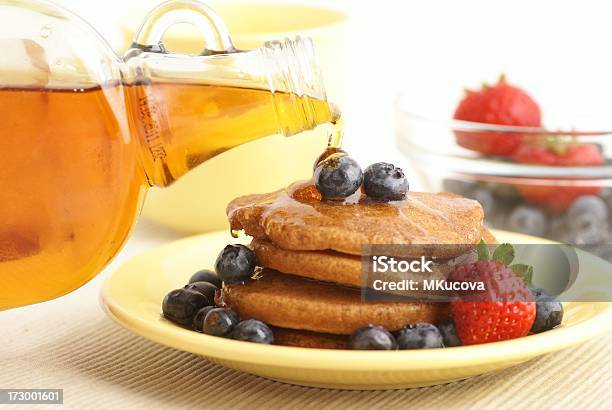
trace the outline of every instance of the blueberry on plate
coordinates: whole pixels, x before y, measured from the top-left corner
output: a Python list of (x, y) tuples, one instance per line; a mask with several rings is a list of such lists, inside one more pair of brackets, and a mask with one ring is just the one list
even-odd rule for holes
[(227, 245), (218, 256), (215, 263), (215, 269), (220, 280), (228, 284), (233, 284), (242, 282), (248, 280), (253, 274), (256, 267), (256, 257), (253, 251), (244, 245)]
[(218, 288), (222, 288), (222, 283), (218, 276), (214, 271), (207, 269), (203, 269), (193, 274), (189, 280), (189, 284), (196, 282), (208, 282), (214, 284)]
[(348, 156), (332, 155), (315, 167), (314, 176), (315, 186), (324, 198), (332, 200), (339, 200), (348, 197), (357, 191), (361, 185), (363, 180), (363, 174), (361, 168), (355, 160)]
[(350, 336), (349, 345), (351, 349), (360, 350), (393, 350), (397, 348), (397, 344), (395, 339), (392, 334), (383, 327), (374, 325), (369, 325), (358, 329)]
[(192, 324), (192, 329), (199, 332), (202, 332), (204, 317), (205, 319), (206, 315), (210, 310), (215, 309), (215, 306), (206, 306), (199, 310), (194, 317)]
[(532, 290), (536, 303), (536, 316), (533, 324), (531, 328), (531, 333), (540, 333), (555, 328), (561, 324), (563, 317), (563, 307), (560, 301), (555, 297), (549, 295), (542, 289), (537, 288)]
[(191, 289), (182, 288), (171, 291), (165, 297), (162, 303), (162, 310), (164, 317), (173, 322), (183, 325), (191, 325), (196, 314), (203, 307), (210, 305), (208, 298), (198, 291)]
[(456, 332), (455, 326), (453, 322), (448, 322), (438, 325), (438, 329), (442, 337), (443, 343), (445, 347), (450, 347), (461, 346), (462, 344)]
[(210, 306), (215, 303), (215, 292), (219, 289), (213, 283), (207, 282), (199, 281), (201, 282), (194, 282), (189, 284), (184, 287), (187, 289), (191, 289), (197, 291), (201, 293), (208, 298)]
[(388, 201), (391, 200), (400, 200), (404, 199), (409, 189), (408, 181), (401, 168), (397, 168), (392, 164), (380, 162), (369, 166), (364, 172), (364, 179), (363, 184), (366, 195), (372, 198)]
[(439, 348), (444, 347), (442, 335), (436, 326), (428, 323), (417, 323), (419, 324), (409, 325), (398, 331), (396, 339), (397, 339), (398, 349), (420, 349)]
[(228, 308), (214, 308), (207, 313), (204, 319), (202, 329), (203, 333), (210, 335), (224, 337), (229, 337), (231, 334), (234, 328), (238, 323), (238, 315), (232, 310)]
[(235, 340), (247, 341), (256, 343), (269, 344), (273, 343), (274, 337), (272, 330), (263, 322), (253, 319), (249, 319), (240, 322), (234, 329), (232, 336)]

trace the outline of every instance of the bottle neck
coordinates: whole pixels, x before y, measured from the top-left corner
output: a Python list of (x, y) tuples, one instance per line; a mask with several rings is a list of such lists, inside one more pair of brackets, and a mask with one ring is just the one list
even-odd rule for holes
[(334, 121), (338, 116), (337, 111), (328, 103), (311, 41), (298, 38), (294, 40), (267, 42), (263, 48), (250, 51), (204, 56), (192, 56), (130, 50), (125, 58), (124, 73), (125, 88), (134, 134), (138, 135), (143, 146), (142, 153), (145, 170), (152, 185), (166, 186), (199, 164), (233, 147), (273, 134), (293, 135), (321, 124)]
[(287, 137), (315, 127), (323, 122), (329, 122), (330, 108), (327, 99), (320, 69), (311, 39), (298, 37), (291, 39), (278, 40), (266, 42), (262, 48), (258, 49), (260, 53), (268, 83), (268, 89), (275, 95), (274, 102), (278, 118), (280, 132)]

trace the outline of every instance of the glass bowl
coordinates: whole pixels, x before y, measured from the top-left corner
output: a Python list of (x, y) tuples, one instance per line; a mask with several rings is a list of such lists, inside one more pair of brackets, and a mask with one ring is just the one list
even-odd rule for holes
[[(418, 114), (410, 110), (407, 96), (400, 96), (396, 103), (396, 142), (399, 149), (408, 159), (416, 172), (424, 189), (430, 191), (450, 191), (479, 201), (485, 212), (486, 226), (538, 236), (570, 244), (590, 247), (597, 254), (612, 259), (612, 209), (612, 130), (597, 131), (555, 130), (541, 128), (504, 126), (453, 120), (439, 120)], [(593, 155), (575, 155), (572, 163), (579, 159), (577, 165), (566, 165), (518, 162), (512, 157), (485, 155), (473, 149), (492, 140), (514, 141), (520, 146), (540, 147), (544, 150), (555, 149), (564, 156), (571, 147), (582, 146)], [(598, 158), (595, 165), (589, 165), (593, 157)]]

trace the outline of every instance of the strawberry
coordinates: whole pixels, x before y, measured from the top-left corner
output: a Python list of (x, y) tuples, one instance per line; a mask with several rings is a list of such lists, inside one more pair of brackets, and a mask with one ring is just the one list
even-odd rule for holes
[[(601, 165), (604, 160), (602, 153), (595, 144), (582, 144), (560, 137), (554, 137), (538, 140), (540, 141), (524, 144), (514, 153), (513, 158), (515, 162), (549, 166), (582, 166)], [(576, 199), (584, 195), (596, 195), (602, 189), (598, 186), (577, 186), (570, 183), (563, 185), (551, 179), (550, 184), (520, 184), (514, 186), (526, 201), (541, 206), (552, 214), (560, 214), (566, 211)]]
[[(478, 293), (460, 296), (458, 300), (451, 302), (451, 309), (458, 337), (464, 345), (486, 343), (516, 338), (526, 336), (529, 332), (536, 317), (536, 307), (533, 295), (519, 274), (529, 279), (533, 269), (525, 265), (515, 265), (508, 267), (514, 255), (512, 247), (506, 243), (499, 246), (493, 255), (493, 260), (488, 260), (488, 250), (484, 258), (480, 248), (478, 261), (457, 266), (450, 276), (450, 280), (460, 282), (483, 282), (485, 290)], [(480, 247), (486, 247), (483, 242)]]
[(578, 198), (585, 195), (596, 195), (601, 191), (601, 187), (597, 186), (571, 186), (569, 182), (568, 185), (558, 185), (558, 181), (551, 180), (550, 184), (530, 184), (526, 183), (514, 186), (526, 202), (542, 206), (545, 210), (554, 215), (559, 215), (565, 212), (573, 203)]
[(513, 160), (520, 163), (548, 165), (555, 165), (557, 161), (558, 157), (552, 150), (545, 146), (541, 145), (533, 145), (523, 144), (516, 150), (512, 156)]
[[(455, 110), (454, 118), (458, 120), (501, 125), (541, 127), (541, 114), (539, 106), (526, 92), (519, 88), (508, 84), (503, 74), (496, 84), (491, 86), (485, 84), (481, 89), (476, 91), (466, 90), (466, 94)], [(455, 134), (458, 145), (488, 155), (508, 156), (513, 154), (520, 145), (523, 139), (523, 135), (517, 133), (473, 132), (457, 131)]]
[(603, 155), (597, 146), (593, 144), (565, 143), (559, 139), (549, 139), (542, 143), (524, 144), (513, 154), (513, 160), (520, 163), (547, 165), (556, 166), (582, 166), (599, 165), (603, 163)]

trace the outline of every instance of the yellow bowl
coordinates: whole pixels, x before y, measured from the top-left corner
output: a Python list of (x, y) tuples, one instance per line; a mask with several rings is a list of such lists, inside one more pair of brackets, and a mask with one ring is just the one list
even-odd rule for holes
[[(514, 366), (541, 355), (570, 347), (609, 331), (612, 326), (612, 303), (564, 303), (565, 314), (562, 326), (547, 332), (518, 339), (488, 344), (438, 349), (387, 352), (315, 349), (261, 345), (205, 335), (176, 326), (161, 317), (161, 303), (165, 294), (172, 289), (182, 287), (192, 273), (201, 268), (211, 268), (219, 251), (228, 243), (235, 242), (225, 231), (183, 239), (148, 252), (131, 260), (108, 278), (102, 290), (102, 303), (111, 318), (133, 332), (156, 342), (182, 350), (205, 356), (210, 360), (228, 367), (280, 381), (302, 385), (331, 388), (358, 389), (395, 389), (445, 383)], [(604, 273), (609, 272), (610, 264), (590, 254), (579, 252), (581, 268)], [(499, 231), (494, 233), (500, 241), (524, 244), (542, 242), (538, 239)]]
[[(225, 207), (229, 201), (244, 192), (246, 186), (249, 192), (266, 192), (281, 188), (296, 180), (308, 178), (312, 171), (312, 163), (325, 147), (327, 135), (315, 130), (293, 137), (272, 136), (236, 148), (208, 161), (195, 169), (171, 186), (164, 189), (151, 189), (146, 198), (143, 214), (151, 220), (184, 232), (202, 232), (220, 229), (226, 227)], [(224, 18), (237, 48), (250, 49), (259, 47), (267, 40), (303, 35), (313, 39), (320, 62), (329, 99), (342, 106), (344, 93), (344, 57), (347, 14), (336, 9), (311, 5), (262, 3), (213, 3), (212, 7)], [(194, 28), (187, 26), (177, 26), (166, 33), (164, 41), (172, 52), (194, 52), (203, 49), (202, 37)], [(121, 24), (127, 48), (145, 14), (144, 10), (141, 16), (131, 16)]]

